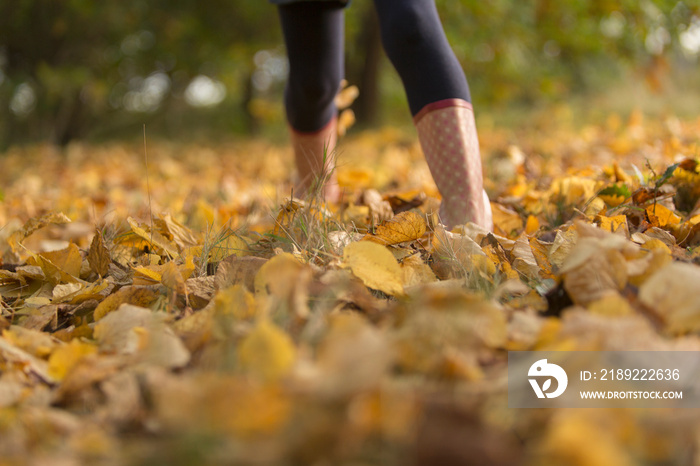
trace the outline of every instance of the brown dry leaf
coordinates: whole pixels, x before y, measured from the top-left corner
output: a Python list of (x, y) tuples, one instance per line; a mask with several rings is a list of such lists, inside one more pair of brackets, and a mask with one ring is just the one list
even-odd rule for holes
[(549, 260), (549, 249), (551, 244), (543, 242), (535, 238), (530, 238), (529, 242), (532, 253), (540, 269), (541, 277), (545, 279), (554, 277), (552, 266)]
[(140, 224), (130, 216), (127, 220), (133, 232), (142, 239), (154, 246), (162, 250), (171, 258), (178, 256), (178, 249), (176, 245), (158, 231), (152, 231), (149, 225), (144, 224)]
[(288, 335), (274, 324), (264, 318), (259, 320), (253, 330), (243, 339), (238, 348), (238, 359), (242, 369), (246, 374), (266, 382), (274, 382), (289, 374), (296, 360), (296, 348)]
[(185, 286), (188, 292), (190, 304), (193, 309), (200, 309), (206, 306), (211, 300), (216, 292), (215, 283), (215, 276), (207, 276), (205, 277), (190, 278), (185, 281)]
[(376, 224), (390, 219), (394, 215), (389, 202), (385, 200), (381, 194), (376, 189), (366, 189), (362, 195), (362, 203), (370, 209), (370, 217), (371, 224)]
[(125, 355), (134, 355), (144, 362), (170, 368), (183, 367), (190, 361), (190, 354), (182, 342), (164, 322), (165, 316), (156, 314), (149, 309), (128, 304), (122, 304), (119, 308), (104, 317), (95, 325), (94, 336), (97, 341), (102, 352), (113, 353)]
[(353, 242), (346, 246), (343, 252), (343, 261), (350, 269), (367, 287), (378, 290), (392, 296), (403, 295), (403, 273), (397, 261), (385, 246), (366, 241)]
[(80, 281), (79, 277), (82, 265), (82, 256), (78, 247), (71, 242), (67, 248), (57, 251), (46, 252), (30, 258), (27, 262), (31, 265), (38, 265), (42, 270), (46, 279), (55, 285), (61, 283), (75, 283)]
[(109, 271), (109, 267), (111, 260), (109, 250), (106, 246), (101, 232), (97, 230), (94, 235), (88, 253), (87, 259), (92, 271), (96, 273), (101, 277), (106, 276)]
[(536, 258), (530, 245), (531, 244), (525, 233), (516, 240), (511, 252), (513, 258), (512, 267), (522, 275), (530, 279), (540, 279), (540, 266)]
[(550, 263), (558, 268), (562, 267), (565, 261), (575, 246), (579, 236), (577, 229), (577, 225), (573, 225), (565, 230), (558, 230), (555, 239), (549, 250), (549, 259)]
[(585, 237), (580, 239), (570, 255), (563, 264), (561, 271), (564, 277), (564, 287), (575, 304), (586, 305), (603, 297), (610, 292), (616, 292), (622, 289), (627, 282), (627, 266), (624, 255), (616, 246), (598, 238)]
[(62, 212), (46, 213), (40, 217), (31, 218), (24, 224), (22, 228), (13, 233), (8, 240), (8, 244), (11, 246), (13, 253), (18, 253), (21, 242), (36, 231), (50, 224), (62, 224), (69, 223), (72, 221)]
[(399, 214), (377, 226), (372, 234), (368, 234), (361, 240), (366, 241), (370, 241), (387, 246), (415, 240), (420, 238), (425, 234), (427, 227), (426, 221), (423, 216), (411, 211), (407, 211)]
[(146, 307), (154, 303), (158, 297), (158, 293), (153, 288), (144, 286), (128, 286), (120, 289), (103, 300), (94, 311), (94, 320), (99, 321), (108, 314), (116, 309), (123, 304), (130, 304), (135, 306)]
[(190, 229), (173, 218), (171, 214), (167, 213), (165, 214), (161, 214), (159, 221), (163, 222), (165, 227), (162, 229), (168, 232), (172, 237), (175, 244), (182, 250), (195, 246), (199, 243), (199, 235), (198, 235)]
[(639, 300), (663, 320), (669, 333), (678, 334), (700, 331), (700, 303), (697, 288), (700, 283), (700, 267), (695, 265), (677, 262), (672, 262), (658, 270), (643, 283), (639, 291)]
[(52, 304), (58, 304), (64, 303), (69, 304), (79, 304), (89, 300), (96, 300), (101, 301), (109, 294), (113, 287), (108, 281), (101, 279), (95, 282), (85, 284), (81, 283), (74, 283), (62, 285), (58, 285), (53, 288), (52, 297)]
[(215, 276), (215, 285), (216, 289), (220, 290), (239, 283), (243, 284), (248, 290), (253, 291), (255, 288), (255, 278), (259, 270), (267, 261), (267, 259), (252, 256), (238, 257), (234, 255), (222, 260), (218, 266)]
[(468, 235), (455, 233), (446, 230), (442, 225), (438, 225), (435, 230), (435, 235), (432, 241), (432, 245), (434, 249), (434, 254), (443, 259), (454, 259), (463, 266), (467, 267), (471, 262), (473, 256), (478, 255), (485, 256), (484, 252), (477, 242)]

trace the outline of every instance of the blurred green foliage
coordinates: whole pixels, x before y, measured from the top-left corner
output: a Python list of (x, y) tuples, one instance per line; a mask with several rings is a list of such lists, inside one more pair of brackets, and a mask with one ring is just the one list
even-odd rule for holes
[[(17, 0), (0, 2), (0, 146), (27, 140), (49, 140), (62, 145), (77, 137), (110, 137), (137, 133), (144, 122), (166, 135), (179, 135), (205, 126), (212, 131), (223, 133), (256, 131), (262, 123), (282, 123), (281, 100), (285, 70), (284, 55), (275, 8), (263, 0), (129, 0), (96, 2), (88, 0)], [(483, 2), (468, 0), (437, 0), (446, 31), (456, 53), (465, 68), (477, 102), (534, 102), (543, 99), (557, 99), (592, 89), (634, 67), (648, 74), (652, 86), (655, 74), (668, 63), (696, 64), (699, 51), (680, 46), (682, 35), (700, 37), (700, 5), (697, 0), (588, 0), (494, 0)], [(348, 74), (364, 64), (360, 41), (366, 30), (364, 11), (372, 6), (370, 0), (356, 0), (347, 12)], [(397, 90), (384, 92), (381, 100), (397, 99)], [(380, 69), (384, 75), (391, 74), (385, 60)]]

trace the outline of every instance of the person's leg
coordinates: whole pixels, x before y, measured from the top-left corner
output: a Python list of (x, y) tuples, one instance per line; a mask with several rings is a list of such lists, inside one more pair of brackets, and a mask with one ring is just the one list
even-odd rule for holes
[(440, 211), (441, 221), (450, 228), (470, 221), (488, 229), (492, 228), (491, 210), (488, 198), (483, 190), (483, 178), (480, 153), (469, 89), (464, 73), (450, 46), (444, 33), (434, 0), (375, 0), (380, 26), (383, 45), (390, 60), (397, 70), (403, 82), (422, 148), (433, 177), (443, 199)]
[[(343, 58), (344, 38), (344, 2), (299, 2), (279, 7), (279, 13), (289, 61), (289, 76), (285, 93), (285, 105), (299, 178), (299, 182), (295, 187), (295, 196), (303, 197), (320, 181), (326, 181), (322, 192), (330, 199), (337, 197), (338, 188), (333, 172), (332, 154), (336, 143), (336, 109), (334, 101), (344, 74)], [(324, 174), (331, 179), (319, 180)]]

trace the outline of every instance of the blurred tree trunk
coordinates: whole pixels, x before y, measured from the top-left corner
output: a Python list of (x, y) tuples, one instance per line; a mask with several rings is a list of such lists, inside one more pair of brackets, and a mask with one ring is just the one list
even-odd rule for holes
[(241, 102), (241, 109), (243, 116), (246, 130), (249, 135), (254, 135), (259, 134), (260, 128), (260, 121), (252, 110), (253, 101), (255, 96), (255, 93), (252, 79), (253, 75), (252, 71), (251, 71), (244, 74), (242, 86), (243, 90), (243, 96)]
[[(379, 102), (380, 98), (379, 81), (381, 59), (383, 54), (382, 49), (378, 19), (373, 5), (370, 4), (363, 13), (362, 27), (360, 33), (356, 39), (356, 49), (358, 53), (358, 61), (363, 60), (362, 64), (351, 64), (350, 77), (351, 84), (358, 84), (360, 94), (353, 107), (358, 123), (364, 125), (372, 125), (377, 123), (379, 112)], [(351, 65), (356, 65), (356, 68)]]

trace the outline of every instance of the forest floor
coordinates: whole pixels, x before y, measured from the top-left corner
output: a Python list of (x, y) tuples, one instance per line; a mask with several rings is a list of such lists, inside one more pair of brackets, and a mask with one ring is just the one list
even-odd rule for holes
[(2, 254), (0, 337), (0, 464), (353, 464), (538, 464), (613, 465), (700, 464), (700, 427), (693, 410), (615, 407), (600, 409), (516, 409), (508, 407), (508, 351), (700, 350), (700, 164), (700, 119), (685, 121), (672, 116), (650, 119), (635, 111), (628, 119), (612, 115), (600, 124), (574, 128), (559, 114), (520, 130), (500, 130), (488, 123), (480, 131), (486, 188), (492, 200), (495, 225), (493, 234), (469, 225), (445, 232), (433, 214), (440, 202), (414, 135), (387, 128), (349, 136), (339, 145), (337, 176), (345, 194), (339, 204), (324, 205), (320, 199), (289, 200), (292, 159), (290, 149), (255, 140), (206, 145), (147, 140), (146, 147), (121, 143), (69, 145), (63, 152), (45, 145), (13, 148), (0, 158), (0, 250)]

